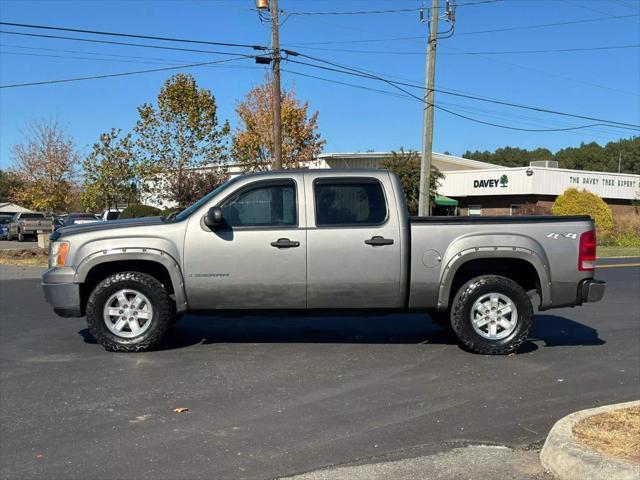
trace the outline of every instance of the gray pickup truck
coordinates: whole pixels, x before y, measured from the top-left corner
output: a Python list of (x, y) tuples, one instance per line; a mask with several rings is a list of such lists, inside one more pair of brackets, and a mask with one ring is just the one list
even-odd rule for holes
[(10, 240), (17, 237), (18, 241), (22, 242), (28, 237), (36, 237), (38, 232), (49, 233), (52, 229), (52, 224), (51, 219), (47, 219), (43, 213), (16, 213), (8, 225), (7, 239)]
[(157, 345), (177, 318), (186, 313), (295, 312), (369, 314), (403, 311), (426, 312), (444, 327), (452, 330), (466, 350), (488, 354), (512, 353), (525, 340), (532, 325), (534, 301), (541, 310), (598, 301), (604, 296), (605, 283), (593, 279), (596, 249), (594, 224), (590, 217), (447, 217), (409, 218), (399, 177), (385, 170), (294, 170), (235, 176), (182, 212), (169, 216), (98, 223), (61, 228), (51, 235), (50, 269), (42, 275), (45, 298), (60, 316), (86, 316), (90, 331), (108, 351), (144, 351)]

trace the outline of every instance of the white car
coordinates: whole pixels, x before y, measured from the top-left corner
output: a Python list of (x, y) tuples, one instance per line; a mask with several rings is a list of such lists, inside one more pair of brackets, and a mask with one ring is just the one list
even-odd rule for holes
[(122, 208), (111, 208), (113, 209), (108, 209), (103, 212), (101, 216), (102, 221), (116, 220), (119, 218), (121, 213), (124, 209)]

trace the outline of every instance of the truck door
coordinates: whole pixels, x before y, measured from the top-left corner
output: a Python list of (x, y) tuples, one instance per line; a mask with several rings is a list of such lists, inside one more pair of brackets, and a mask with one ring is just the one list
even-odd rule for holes
[(395, 210), (390, 209), (388, 199), (395, 201), (392, 191), (385, 192), (383, 185), (376, 177), (337, 177), (315, 176), (310, 172), (304, 174), (308, 201), (307, 216), (310, 225), (307, 234), (307, 308), (393, 308), (401, 305), (400, 293), (401, 255), (400, 231)]
[(221, 208), (227, 227), (212, 232), (205, 228), (201, 218), (190, 219), (185, 240), (185, 273), (190, 309), (302, 309), (306, 307), (306, 231), (303, 226), (304, 218), (302, 183), (290, 178), (252, 181), (238, 188), (218, 204)]

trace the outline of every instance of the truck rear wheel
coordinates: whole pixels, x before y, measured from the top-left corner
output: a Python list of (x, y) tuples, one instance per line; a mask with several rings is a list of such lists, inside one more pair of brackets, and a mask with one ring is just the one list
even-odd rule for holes
[(175, 309), (172, 301), (163, 285), (155, 278), (147, 274), (139, 272), (122, 272), (111, 275), (97, 285), (91, 293), (86, 306), (87, 322), (91, 333), (106, 350), (122, 352), (139, 352), (151, 349), (159, 343), (175, 318)]
[(452, 307), (451, 325), (461, 344), (472, 352), (487, 354), (506, 354), (515, 352), (526, 339), (533, 322), (533, 310), (531, 302), (525, 290), (513, 280), (498, 275), (485, 275), (470, 280), (461, 287), (455, 296)]

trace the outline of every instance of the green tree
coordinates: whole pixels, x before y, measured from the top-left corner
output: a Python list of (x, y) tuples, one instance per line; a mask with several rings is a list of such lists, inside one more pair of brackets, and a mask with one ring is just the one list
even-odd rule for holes
[(21, 183), (21, 187), (12, 190), (11, 200), (31, 209), (47, 212), (55, 212), (66, 211), (73, 201), (73, 191), (78, 161), (78, 156), (73, 139), (53, 120), (42, 120), (33, 122), (28, 125), (23, 142), (14, 146), (12, 151), (14, 164), (13, 173)]
[(95, 143), (91, 152), (83, 161), (84, 180), (81, 195), (81, 202), (86, 210), (91, 211), (114, 208), (120, 205), (129, 204), (136, 196), (137, 161), (133, 151), (133, 142), (130, 133), (120, 138), (121, 130), (112, 129), (108, 132), (101, 134), (99, 142)]
[(640, 136), (637, 136), (607, 143), (604, 147), (595, 142), (582, 143), (577, 147), (569, 147), (561, 149), (554, 153), (545, 148), (538, 148), (534, 150), (529, 150), (512, 147), (497, 148), (494, 152), (484, 151), (466, 151), (462, 157), (510, 167), (528, 166), (530, 161), (539, 160), (557, 160), (561, 168), (613, 172), (617, 172), (620, 162), (620, 171), (624, 173), (640, 174)]
[(462, 157), (495, 164), (510, 167), (515, 167), (528, 166), (530, 161), (543, 160), (549, 160), (553, 158), (552, 152), (545, 148), (540, 148), (530, 151), (520, 148), (507, 146), (503, 148), (498, 148), (495, 152), (483, 151), (466, 151)]
[(209, 90), (198, 87), (194, 78), (186, 74), (177, 74), (168, 79), (163, 86), (157, 98), (157, 106), (143, 104), (138, 108), (139, 118), (134, 131), (137, 136), (136, 143), (136, 151), (141, 162), (141, 173), (145, 180), (142, 185), (147, 192), (155, 194), (163, 204), (177, 203), (179, 207), (187, 206), (215, 187), (226, 178), (225, 164), (228, 157), (228, 141), (230, 130), (228, 122), (219, 125), (215, 98)]
[[(398, 152), (393, 151), (391, 156), (385, 159), (381, 162), (381, 166), (394, 172), (399, 176), (406, 198), (410, 215), (415, 215), (418, 213), (421, 157), (416, 151), (405, 151), (401, 146)], [(433, 207), (433, 200), (441, 183), (445, 176), (437, 167), (432, 166), (430, 180), (430, 198)]]

